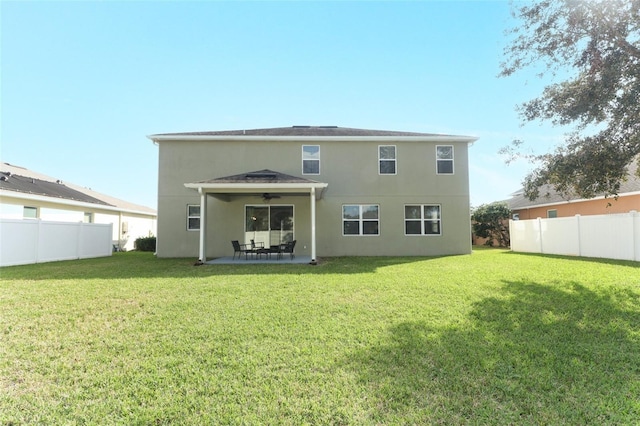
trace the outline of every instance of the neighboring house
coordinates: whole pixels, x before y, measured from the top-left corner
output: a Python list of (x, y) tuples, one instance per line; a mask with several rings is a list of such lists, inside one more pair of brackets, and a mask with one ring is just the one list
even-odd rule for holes
[(315, 262), (317, 256), (420, 256), (471, 253), (470, 241), (468, 147), (476, 137), (356, 129), (333, 126), (295, 126), (286, 128), (159, 134), (147, 136), (159, 146), (158, 234), (157, 253), (160, 257), (198, 256), (201, 260), (233, 254), (231, 240), (263, 242), (267, 247), (296, 239), (296, 254), (308, 256)]
[(113, 224), (113, 244), (122, 250), (133, 250), (135, 238), (144, 237), (156, 234), (157, 215), (155, 210), (118, 199), (20, 167), (3, 162), (0, 171), (0, 217), (7, 219), (38, 219), (50, 221), (98, 223)]
[(560, 194), (547, 184), (540, 189), (541, 196), (532, 201), (527, 198), (522, 190), (513, 194), (512, 198), (507, 201), (512, 212), (513, 219), (520, 220), (542, 218), (567, 217), (578, 215), (596, 215), (620, 213), (627, 213), (632, 210), (640, 211), (640, 177), (636, 174), (638, 169), (638, 162), (629, 166), (627, 180), (621, 184), (618, 198), (600, 196), (590, 199), (585, 199), (575, 196), (569, 196)]

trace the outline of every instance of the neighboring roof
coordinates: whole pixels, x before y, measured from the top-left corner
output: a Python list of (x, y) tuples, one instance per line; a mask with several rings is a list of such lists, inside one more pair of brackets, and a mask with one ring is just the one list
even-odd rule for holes
[[(533, 207), (567, 203), (573, 201), (584, 201), (584, 199), (576, 195), (563, 195), (554, 190), (551, 185), (543, 185), (540, 189), (540, 194), (543, 194), (533, 201), (528, 199), (524, 194), (523, 190), (514, 193), (512, 198), (507, 200), (510, 210), (516, 210)], [(640, 194), (640, 178), (637, 174), (638, 168), (638, 162), (631, 164), (628, 168), (627, 180), (621, 183), (620, 189), (618, 195), (623, 196), (636, 194)], [(595, 199), (604, 197), (604, 194), (593, 198)]]
[(438, 140), (448, 140), (468, 143), (475, 141), (476, 137), (467, 136), (445, 135), (430, 133), (423, 133), (399, 131), (359, 129), (334, 126), (291, 126), (291, 127), (239, 130), (211, 131), (172, 133), (150, 135), (148, 138), (155, 141), (184, 139), (191, 140), (222, 139), (262, 139), (269, 140), (273, 138), (333, 138), (349, 140), (355, 138), (362, 139), (391, 138), (415, 138), (421, 140), (429, 139)]
[(28, 194), (32, 194), (83, 202), (105, 205), (110, 204), (68, 187), (60, 181), (52, 182), (19, 175), (6, 171), (0, 172), (0, 189)]
[(93, 204), (106, 207), (110, 210), (118, 210), (156, 216), (156, 211), (148, 207), (135, 204), (113, 197), (67, 182), (18, 166), (3, 162), (0, 166), (0, 190), (14, 192), (31, 196), (42, 196), (75, 202)]

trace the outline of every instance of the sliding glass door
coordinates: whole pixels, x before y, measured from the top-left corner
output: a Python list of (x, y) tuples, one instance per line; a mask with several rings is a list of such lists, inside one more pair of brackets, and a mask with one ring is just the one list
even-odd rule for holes
[(263, 243), (265, 247), (281, 244), (290, 241), (294, 240), (294, 214), (292, 205), (249, 205), (245, 207), (245, 243), (250, 243), (251, 239), (258, 243)]

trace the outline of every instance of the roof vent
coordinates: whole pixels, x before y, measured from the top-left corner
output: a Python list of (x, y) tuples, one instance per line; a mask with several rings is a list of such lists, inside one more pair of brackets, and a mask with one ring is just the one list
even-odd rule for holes
[(338, 128), (338, 126), (334, 126), (335, 125), (331, 126), (318, 126), (321, 128)]
[(278, 176), (275, 172), (250, 172), (252, 173), (247, 173), (245, 176), (248, 178), (267, 178), (274, 179)]
[(307, 125), (296, 125), (292, 126), (292, 128), (311, 128), (311, 126)]

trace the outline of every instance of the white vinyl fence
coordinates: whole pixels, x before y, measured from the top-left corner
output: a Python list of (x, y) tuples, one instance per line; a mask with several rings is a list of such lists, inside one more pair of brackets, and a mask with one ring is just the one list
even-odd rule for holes
[(7, 266), (66, 260), (110, 256), (113, 250), (112, 239), (112, 224), (101, 224), (58, 222), (35, 220), (0, 219), (0, 266)]
[(517, 252), (540, 253), (640, 261), (640, 214), (635, 211), (623, 214), (597, 215), (582, 216), (578, 215), (572, 217), (510, 221), (510, 228), (511, 250)]

